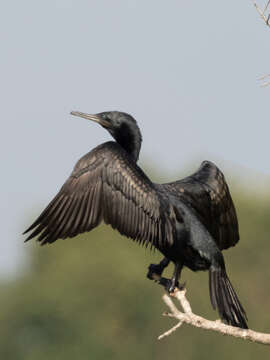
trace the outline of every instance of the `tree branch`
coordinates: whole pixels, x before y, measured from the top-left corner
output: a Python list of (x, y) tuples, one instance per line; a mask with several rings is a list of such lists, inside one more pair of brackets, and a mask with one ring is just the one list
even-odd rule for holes
[(268, 0), (268, 1), (264, 9), (265, 10), (261, 10), (260, 8), (254, 0), (254, 5), (256, 9), (260, 16), (268, 27), (270, 27), (270, 22), (269, 24), (270, 18), (270, 13), (268, 16), (265, 14), (267, 10), (269, 5), (270, 5), (270, 0)]
[[(270, 14), (268, 11), (268, 16), (266, 13), (270, 4), (270, 0), (268, 0), (263, 10), (257, 5), (256, 1), (253, 0), (254, 5), (256, 9), (260, 16), (268, 27), (270, 27)], [(261, 78), (258, 80), (262, 81), (261, 87), (265, 87), (269, 85), (270, 85), (270, 81), (263, 81), (266, 77), (269, 77), (270, 75), (266, 75)]]
[(265, 81), (265, 79), (270, 77), (270, 74), (266, 74), (268, 75), (265, 75), (260, 78), (259, 77), (259, 81), (260, 81), (262, 82), (260, 86), (262, 87), (266, 87), (266, 86), (270, 85), (270, 81)]
[(177, 308), (169, 295), (163, 295), (163, 300), (170, 310), (169, 314), (167, 312), (162, 315), (167, 316), (177, 319), (179, 322), (175, 326), (158, 337), (159, 340), (165, 337), (170, 335), (178, 329), (184, 323), (200, 328), (207, 330), (215, 331), (220, 333), (224, 335), (228, 335), (240, 338), (254, 342), (263, 344), (270, 345), (270, 334), (262, 333), (258, 332), (248, 329), (243, 329), (235, 327), (222, 323), (221, 320), (212, 321), (204, 318), (193, 313), (189, 302), (186, 297), (186, 289), (181, 289), (183, 290), (176, 289), (176, 291), (170, 295), (178, 300), (181, 306), (183, 311), (181, 311)]

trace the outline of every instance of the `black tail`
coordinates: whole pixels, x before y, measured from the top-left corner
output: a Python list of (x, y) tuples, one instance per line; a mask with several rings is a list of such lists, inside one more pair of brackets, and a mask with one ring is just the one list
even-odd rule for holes
[(210, 297), (213, 308), (215, 309), (217, 308), (221, 318), (231, 325), (245, 329), (248, 329), (247, 322), (247, 317), (245, 311), (242, 306), (237, 296), (227, 275), (225, 269), (211, 267), (209, 271), (209, 283)]

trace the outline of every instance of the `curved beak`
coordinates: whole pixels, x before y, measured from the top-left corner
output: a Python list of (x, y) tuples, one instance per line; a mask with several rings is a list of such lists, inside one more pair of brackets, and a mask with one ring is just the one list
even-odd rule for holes
[(88, 114), (76, 111), (73, 111), (69, 114), (76, 116), (99, 123), (102, 126), (106, 128), (108, 128), (110, 124), (105, 120), (103, 120), (99, 114)]

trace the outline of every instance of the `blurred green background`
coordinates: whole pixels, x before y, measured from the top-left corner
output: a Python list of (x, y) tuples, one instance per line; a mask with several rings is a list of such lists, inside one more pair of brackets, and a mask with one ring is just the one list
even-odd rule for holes
[[(75, 239), (61, 240), (49, 246), (40, 247), (33, 241), (25, 245), (28, 258), (27, 265), (16, 279), (1, 283), (0, 312), (1, 331), (0, 342), (0, 358), (7, 360), (43, 360), (95, 359), (171, 359), (175, 358), (190, 359), (255, 359), (269, 359), (270, 348), (262, 345), (255, 344), (190, 327), (184, 325), (173, 335), (158, 342), (157, 336), (177, 322), (160, 315), (167, 309), (161, 298), (164, 291), (160, 286), (146, 279), (147, 266), (162, 259), (158, 252), (151, 252), (124, 238), (107, 226), (102, 226)], [(269, 241), (270, 225), (269, 218), (270, 210), (269, 193), (260, 194), (241, 189), (240, 183), (236, 182), (230, 186), (239, 216), (241, 239), (237, 246), (224, 252), (229, 276), (248, 314), (250, 328), (264, 332), (270, 332), (269, 298), (270, 294)], [(211, 308), (208, 291), (208, 273), (193, 273), (185, 268), (182, 274), (182, 280), (187, 282), (187, 295), (195, 313), (213, 319), (219, 318)], [(27, 220), (27, 226), (37, 214), (37, 211), (33, 210), (33, 218)], [(168, 276), (172, 270), (171, 266), (167, 271)]]

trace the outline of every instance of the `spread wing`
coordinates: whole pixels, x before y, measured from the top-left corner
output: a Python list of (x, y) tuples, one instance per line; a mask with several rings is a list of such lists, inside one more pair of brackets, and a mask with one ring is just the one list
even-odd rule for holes
[(155, 186), (129, 156), (117, 143), (109, 142), (96, 148), (78, 161), (72, 173), (59, 192), (37, 219), (24, 233), (33, 230), (26, 241), (38, 236), (37, 240), (43, 244), (53, 242), (60, 238), (65, 239), (90, 230), (97, 226), (102, 220), (106, 223), (117, 229), (120, 233), (146, 245), (158, 246), (165, 243), (172, 244), (174, 235), (173, 214), (169, 214), (165, 199), (156, 191)]
[(194, 209), (200, 220), (204, 225), (215, 240), (218, 246), (221, 250), (226, 249), (234, 245), (238, 242), (239, 238), (238, 222), (235, 208), (226, 182), (223, 173), (212, 163), (208, 161), (204, 161), (197, 172), (190, 176), (182, 180), (167, 184), (164, 185), (178, 195), (183, 201)]

